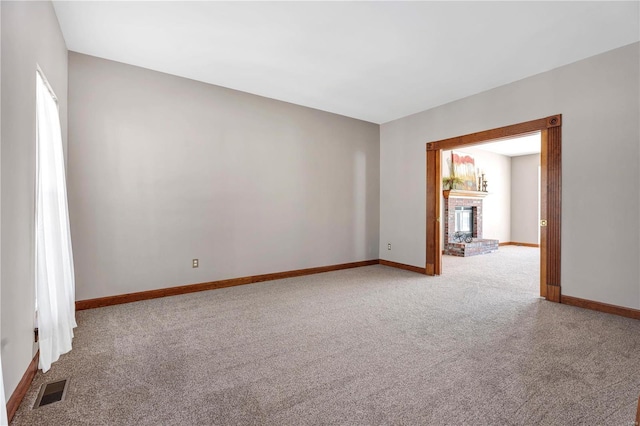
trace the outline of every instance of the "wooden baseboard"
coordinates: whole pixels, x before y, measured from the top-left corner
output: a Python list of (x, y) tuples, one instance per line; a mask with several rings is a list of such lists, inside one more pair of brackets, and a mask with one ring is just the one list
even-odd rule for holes
[(562, 295), (560, 303), (583, 308), (603, 312), (621, 316), (640, 320), (640, 310), (613, 305), (600, 302), (583, 299), (575, 297)]
[(7, 403), (7, 413), (9, 422), (10, 422), (18, 409), (32, 382), (38, 368), (39, 356), (39, 351), (38, 351), (27, 368), (27, 369)]
[(538, 244), (529, 243), (515, 242), (503, 242), (499, 243), (499, 246), (503, 246), (512, 245), (518, 246), (533, 247), (539, 248), (541, 246)]
[(76, 310), (82, 310), (108, 306), (164, 297), (242, 285), (274, 280), (301, 276), (379, 264), (379, 259), (365, 261), (355, 262), (311, 268), (243, 277), (188, 285), (124, 294), (99, 298), (76, 301)]
[(387, 266), (406, 270), (422, 274), (426, 274), (426, 272), (425, 268), (418, 267), (410, 265), (395, 262), (386, 260), (380, 259), (379, 264)]

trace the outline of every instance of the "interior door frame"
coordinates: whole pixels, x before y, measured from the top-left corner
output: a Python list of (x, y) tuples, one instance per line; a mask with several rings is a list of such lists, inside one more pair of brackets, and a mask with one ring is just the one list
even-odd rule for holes
[(540, 131), (541, 136), (540, 229), (540, 294), (548, 300), (559, 303), (561, 295), (560, 257), (561, 253), (561, 137), (562, 115), (558, 114), (544, 118), (442, 140), (426, 143), (426, 275), (441, 275), (442, 268), (441, 227), (440, 223), (442, 190), (441, 173), (441, 160), (442, 150), (449, 150), (466, 146), (475, 145), (511, 137), (521, 136)]

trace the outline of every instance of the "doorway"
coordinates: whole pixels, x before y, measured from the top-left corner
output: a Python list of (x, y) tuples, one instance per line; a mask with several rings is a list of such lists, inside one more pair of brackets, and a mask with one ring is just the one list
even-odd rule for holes
[(540, 295), (553, 302), (560, 302), (561, 288), (560, 284), (561, 210), (561, 114), (548, 117), (434, 142), (426, 143), (426, 275), (442, 275), (441, 225), (441, 199), (442, 189), (441, 168), (442, 150), (449, 150), (515, 136), (522, 136), (539, 131), (541, 143), (540, 164), (541, 175), (540, 188)]

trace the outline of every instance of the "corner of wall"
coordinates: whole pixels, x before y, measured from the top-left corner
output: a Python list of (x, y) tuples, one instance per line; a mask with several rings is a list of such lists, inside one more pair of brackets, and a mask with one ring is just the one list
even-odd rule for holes
[(34, 280), (34, 236), (35, 198), (35, 129), (34, 125), (35, 109), (35, 80), (37, 65), (42, 67), (60, 102), (61, 116), (66, 117), (62, 123), (63, 137), (66, 137), (66, 120), (68, 77), (67, 70), (67, 49), (52, 2), (0, 2), (0, 38), (2, 42), (2, 75), (0, 97), (1, 144), (0, 173), (1, 191), (0, 216), (2, 232), (0, 238), (1, 307), (0, 336), (2, 347), (3, 377), (5, 382), (5, 397), (11, 397), (34, 357), (33, 332), (35, 299)]

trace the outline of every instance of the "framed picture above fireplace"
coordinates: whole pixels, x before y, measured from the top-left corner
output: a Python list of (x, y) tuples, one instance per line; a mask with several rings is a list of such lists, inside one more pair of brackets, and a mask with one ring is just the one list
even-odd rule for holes
[(477, 191), (477, 180), (475, 162), (473, 155), (454, 150), (451, 153), (451, 158), (450, 163), (451, 167), (450, 171), (452, 175), (460, 179), (456, 189)]

